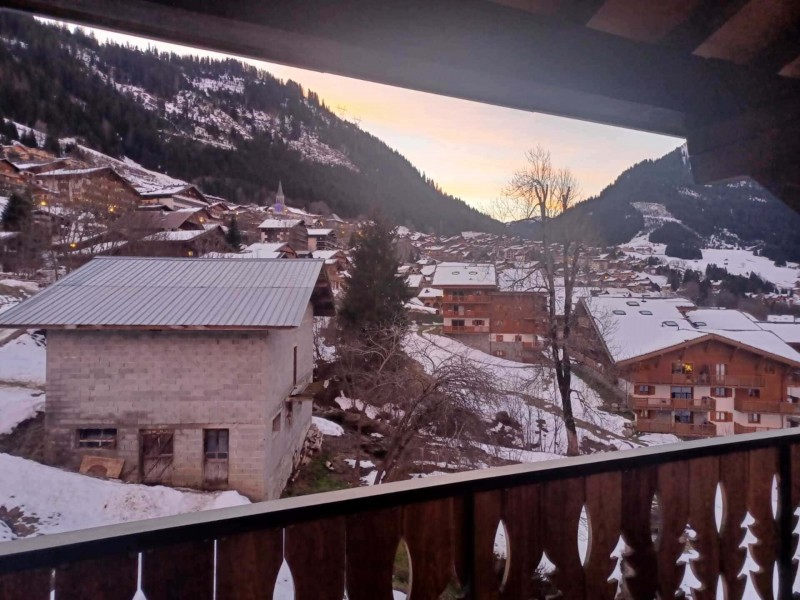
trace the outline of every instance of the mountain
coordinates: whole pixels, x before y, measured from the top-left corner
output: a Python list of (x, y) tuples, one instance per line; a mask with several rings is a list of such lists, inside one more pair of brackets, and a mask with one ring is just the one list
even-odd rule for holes
[(57, 147), (55, 140), (69, 136), (94, 149), (197, 184), (206, 192), (241, 204), (270, 202), (281, 180), (289, 203), (319, 212), (331, 211), (348, 218), (380, 211), (398, 224), (422, 231), (453, 233), (465, 230), (498, 231), (501, 224), (446, 193), (396, 151), (354, 124), (338, 118), (316, 94), (291, 81), (283, 82), (254, 67), (233, 59), (221, 61), (99, 43), (93, 37), (15, 14), (0, 12), (0, 116), (48, 133), (46, 144)]
[[(780, 263), (787, 260), (800, 262), (800, 216), (765, 189), (750, 179), (701, 186), (694, 182), (685, 148), (681, 147), (656, 160), (645, 160), (626, 170), (597, 196), (580, 203), (556, 219), (557, 226), (572, 229), (587, 226), (598, 245), (616, 245), (628, 243), (635, 238), (680, 246), (715, 248), (748, 247)], [(515, 223), (511, 231), (537, 236), (538, 223)]]

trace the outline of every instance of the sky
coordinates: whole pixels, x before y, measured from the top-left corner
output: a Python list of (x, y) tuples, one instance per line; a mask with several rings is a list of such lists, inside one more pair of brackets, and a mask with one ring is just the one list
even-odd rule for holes
[[(622, 171), (642, 160), (660, 157), (682, 144), (681, 139), (467, 101), (249, 59), (242, 59), (267, 71), (280, 79), (290, 79), (317, 93), (324, 102), (341, 117), (354, 122), (400, 152), (420, 170), (437, 182), (444, 191), (458, 197), (479, 210), (490, 212), (495, 199), (500, 197), (514, 170), (523, 165), (525, 151), (540, 144), (549, 149), (557, 166), (570, 168), (576, 174), (584, 198), (595, 195), (615, 180)], [(99, 41), (134, 45), (143, 48), (153, 45), (163, 51), (223, 58), (231, 56), (91, 28)]]

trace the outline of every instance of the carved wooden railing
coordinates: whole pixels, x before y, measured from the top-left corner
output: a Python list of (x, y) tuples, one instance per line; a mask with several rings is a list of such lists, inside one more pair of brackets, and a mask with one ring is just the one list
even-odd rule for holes
[[(717, 586), (724, 586), (727, 599), (753, 598), (790, 598), (796, 564), (795, 512), (800, 504), (800, 433), (787, 430), (493, 469), (335, 492), (53, 535), (0, 544), (0, 599), (45, 600), (54, 588), (55, 598), (130, 599), (139, 586), (148, 600), (167, 598), (212, 599), (245, 598), (271, 598), (278, 572), (285, 560), (291, 571), (297, 600), (351, 599), (391, 599), (393, 569), (398, 548), (406, 548), (411, 567), (410, 599), (436, 599), (449, 588), (469, 598), (537, 598), (560, 592), (565, 599), (614, 599), (622, 587), (622, 598), (673, 598), (692, 569), (696, 598), (717, 599)], [(507, 559), (499, 562), (493, 550), (499, 528), (506, 532)], [(577, 543), (582, 528), (587, 542)]]

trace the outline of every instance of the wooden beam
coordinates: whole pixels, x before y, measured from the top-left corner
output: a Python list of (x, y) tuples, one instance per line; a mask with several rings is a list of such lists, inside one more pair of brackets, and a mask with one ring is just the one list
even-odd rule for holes
[(752, 65), (759, 70), (766, 73), (781, 73), (784, 68), (793, 63), (800, 57), (800, 20), (795, 23), (778, 38), (775, 42), (770, 45), (752, 61)]
[(587, 23), (589, 27), (638, 41), (653, 43), (660, 40), (679, 25), (685, 22), (691, 15), (693, 10), (700, 0), (660, 0), (656, 2), (643, 3), (639, 0), (607, 0)]
[(788, 83), (778, 76), (770, 80), (721, 62), (704, 60), (564, 22), (564, 18), (543, 16), (512, 9), (482, 0), (409, 0), (398, 4), (358, 0), (331, 2), (324, 0), (218, 3), (157, 0), (0, 0), (0, 5), (163, 40), (476, 101), (674, 135), (685, 134), (684, 114), (726, 115), (766, 102)]
[(661, 41), (663, 45), (684, 52), (692, 52), (729, 19), (739, 11), (749, 0), (701, 0), (687, 20), (677, 27)]

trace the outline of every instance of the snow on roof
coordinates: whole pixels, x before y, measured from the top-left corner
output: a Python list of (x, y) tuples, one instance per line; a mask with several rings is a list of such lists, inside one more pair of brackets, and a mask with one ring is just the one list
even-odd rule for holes
[(426, 287), (422, 289), (418, 295), (418, 297), (423, 298), (437, 298), (443, 296), (443, 291), (439, 289), (431, 288)]
[(495, 267), (494, 264), (484, 263), (480, 264), (445, 262), (438, 265), (434, 274), (432, 282), (434, 286), (454, 286), (477, 287), (497, 287)]
[(779, 337), (785, 342), (789, 344), (800, 344), (800, 322), (771, 322), (760, 322), (758, 323), (761, 328), (765, 330), (773, 333)]
[(313, 229), (308, 229), (308, 235), (312, 237), (319, 236), (327, 236), (333, 234), (333, 229), (327, 228), (315, 228)]
[(744, 331), (747, 330), (758, 330), (760, 329), (757, 323), (743, 312), (736, 310), (729, 310), (722, 308), (702, 308), (691, 311), (686, 317), (691, 324), (699, 329), (713, 329), (736, 330)]
[(313, 250), (312, 253), (314, 258), (319, 258), (327, 260), (337, 258), (342, 254), (341, 250)]
[(143, 241), (190, 241), (206, 234), (208, 230), (202, 229), (198, 230), (188, 230), (168, 231), (164, 231), (149, 235), (144, 238)]
[(19, 235), (19, 232), (15, 231), (0, 231), (0, 240), (9, 239), (10, 239)]
[(113, 170), (108, 167), (90, 167), (92, 168), (74, 169), (59, 169), (37, 174), (35, 178), (48, 177), (68, 176), (88, 174), (94, 173), (107, 170)]
[[(694, 307), (692, 302), (682, 298), (637, 299), (629, 297), (596, 296), (583, 299), (582, 301), (590, 313), (612, 359), (617, 362), (630, 359), (702, 337), (705, 333), (697, 330), (686, 323), (678, 307)], [(682, 320), (685, 325), (682, 330), (679, 325)]]
[(680, 344), (712, 336), (763, 353), (800, 364), (800, 355), (775, 333), (767, 329), (740, 311), (719, 309), (699, 309), (689, 310), (685, 317), (678, 307), (693, 308), (691, 301), (681, 298), (658, 298), (640, 299), (628, 297), (615, 297), (599, 296), (583, 300), (594, 320), (595, 325), (613, 359), (619, 362), (667, 349)]
[(412, 274), (407, 277), (406, 282), (408, 287), (418, 288), (422, 282), (423, 275), (419, 274)]
[(266, 219), (257, 227), (260, 229), (284, 229), (291, 228), (303, 224), (303, 221), (299, 219), (282, 220), (280, 219)]

